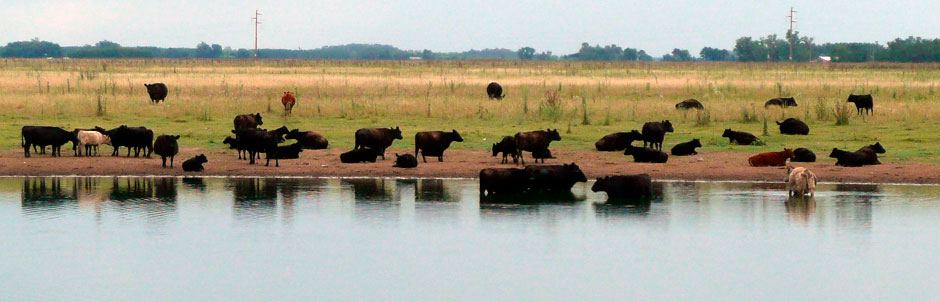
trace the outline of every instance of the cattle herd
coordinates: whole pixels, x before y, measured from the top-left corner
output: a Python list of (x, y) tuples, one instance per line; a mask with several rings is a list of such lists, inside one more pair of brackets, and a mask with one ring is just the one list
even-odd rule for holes
[[(577, 164), (547, 165), (525, 165), (524, 152), (529, 152), (536, 163), (554, 158), (548, 145), (563, 138), (556, 128), (516, 133), (492, 145), (492, 156), (502, 155), (501, 163), (523, 164), (524, 168), (485, 168), (479, 174), (481, 196), (501, 196), (533, 192), (569, 192), (575, 183), (588, 181)], [(161, 157), (163, 167), (173, 168), (175, 156), (179, 153), (179, 135), (163, 134), (154, 138), (154, 132), (146, 127), (121, 126), (109, 130), (99, 127), (68, 131), (59, 127), (43, 126), (22, 126), (21, 138), (25, 157), (31, 157), (30, 149), (43, 155), (46, 145), (51, 147), (51, 157), (61, 156), (61, 147), (70, 141), (75, 156), (99, 156), (99, 145), (113, 146), (112, 156), (119, 156), (120, 147), (127, 148), (127, 158), (133, 150), (135, 157), (151, 157), (152, 152)], [(273, 160), (278, 167), (280, 159), (296, 159), (304, 149), (326, 149), (330, 142), (322, 135), (313, 131), (290, 130), (285, 126), (272, 130), (262, 129), (263, 121), (260, 113), (239, 115), (234, 118), (232, 135), (224, 138), (223, 143), (236, 150), (239, 158), (252, 164), (264, 154), (266, 167)], [(594, 144), (597, 151), (620, 152), (633, 157), (634, 162), (665, 163), (672, 156), (693, 156), (702, 145), (699, 138), (673, 145), (669, 154), (662, 151), (666, 135), (676, 130), (669, 120), (643, 123), (640, 131), (618, 132), (605, 135)], [(386, 151), (395, 141), (403, 138), (401, 128), (365, 128), (355, 131), (353, 149), (340, 155), (341, 163), (375, 162), (379, 156), (384, 160)], [(445, 151), (455, 142), (464, 142), (458, 130), (416, 132), (414, 154), (396, 155), (395, 168), (416, 168), (420, 160), (426, 163), (429, 156), (443, 163)], [(647, 174), (609, 176), (597, 179), (591, 190), (607, 192), (609, 199), (647, 198), (651, 196), (651, 177)], [(755, 167), (786, 166), (788, 162), (815, 162), (817, 156), (807, 148), (786, 149), (782, 151), (761, 153), (748, 158), (748, 164)], [(850, 167), (879, 164), (878, 155), (887, 152), (878, 142), (851, 152), (833, 148), (829, 156), (838, 160), (835, 165)], [(816, 175), (802, 167), (788, 167), (787, 183), (790, 194), (814, 194)], [(809, 135), (810, 127), (795, 117), (776, 122), (782, 135)], [(720, 135), (737, 145), (764, 144), (755, 135), (728, 128)], [(850, 95), (848, 101), (856, 104), (859, 114), (873, 114), (872, 95)], [(163, 83), (145, 84), (152, 103), (166, 100), (168, 89)], [(201, 172), (209, 159), (202, 154), (183, 161), (182, 170), (189, 172)], [(764, 106), (790, 107), (799, 105), (793, 97), (769, 99)], [(689, 99), (676, 104), (676, 110), (704, 110), (704, 106), (699, 100)], [(491, 100), (506, 97), (501, 86), (493, 81), (485, 89)], [(284, 92), (282, 100), (287, 116), (297, 102), (292, 92)], [(633, 141), (643, 141), (643, 147), (633, 145)], [(289, 144), (282, 144), (287, 140), (295, 140)]]

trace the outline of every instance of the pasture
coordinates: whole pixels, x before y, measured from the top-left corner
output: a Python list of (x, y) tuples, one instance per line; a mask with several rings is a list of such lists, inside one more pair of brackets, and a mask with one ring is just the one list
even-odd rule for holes
[[(101, 126), (108, 129), (121, 125), (146, 126), (158, 134), (181, 134), (180, 146), (222, 150), (222, 139), (230, 134), (234, 115), (259, 112), (264, 116), (264, 128), (273, 129), (282, 125), (320, 132), (330, 140), (330, 148), (351, 149), (356, 128), (401, 126), (404, 138), (391, 148), (412, 149), (415, 131), (457, 129), (466, 141), (451, 146), (457, 149), (486, 150), (503, 136), (526, 130), (557, 128), (564, 139), (551, 145), (554, 150), (592, 150), (595, 141), (609, 132), (639, 130), (645, 121), (671, 120), (677, 132), (667, 134), (663, 149), (699, 137), (704, 146), (700, 151), (741, 151), (749, 154), (801, 147), (812, 148), (823, 161), (833, 147), (853, 150), (879, 140), (889, 152), (882, 157), (885, 162), (940, 162), (937, 131), (940, 127), (940, 66), (933, 64), (858, 64), (618, 63), (478, 61), (342, 61), (129, 59), (115, 60), (37, 59), (2, 59), (0, 63), (0, 149), (20, 150), (20, 128), (24, 125), (51, 125), (68, 129)], [(811, 126), (810, 136), (781, 136), (774, 121), (795, 116)], [(767, 146), (733, 146), (721, 134), (725, 128), (749, 132), (765, 141)], [(874, 116), (862, 117), (846, 99), (850, 93), (874, 95)], [(165, 82), (170, 90), (166, 101), (152, 106), (143, 83)], [(763, 104), (769, 98), (795, 96), (799, 107), (764, 109)], [(690, 97), (703, 102), (706, 111), (677, 111), (673, 105)], [(487, 99), (485, 87), (491, 80), (502, 84), (506, 98), (500, 101)], [(283, 91), (293, 91), (297, 101), (291, 116), (284, 116), (280, 101)]]

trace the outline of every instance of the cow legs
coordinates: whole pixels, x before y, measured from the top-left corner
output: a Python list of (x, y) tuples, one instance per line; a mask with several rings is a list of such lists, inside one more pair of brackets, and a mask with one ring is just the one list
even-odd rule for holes
[(166, 157), (161, 156), (162, 162), (162, 167), (165, 168), (166, 168)]
[(439, 162), (443, 162), (443, 155), (442, 155), (438, 157), (439, 161)]

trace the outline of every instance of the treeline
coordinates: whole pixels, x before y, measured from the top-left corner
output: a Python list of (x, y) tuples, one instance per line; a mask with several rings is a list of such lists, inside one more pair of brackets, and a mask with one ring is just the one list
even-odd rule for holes
[[(817, 44), (812, 37), (801, 36), (799, 32), (787, 32), (783, 37), (773, 34), (762, 37), (742, 37), (736, 40), (732, 49), (705, 47), (695, 54), (685, 49), (677, 48), (656, 58), (641, 49), (619, 46), (614, 44), (605, 46), (583, 43), (576, 53), (565, 55), (556, 55), (549, 51), (539, 52), (531, 47), (523, 47), (515, 51), (503, 48), (475, 50), (460, 52), (443, 52), (403, 50), (390, 45), (368, 44), (352, 44), (336, 46), (327, 46), (315, 49), (260, 49), (256, 57), (270, 59), (386, 60), (404, 60), (416, 58), (424, 59), (459, 60), (482, 59), (551, 61), (560, 60), (583, 61), (722, 61), (762, 62), (767, 61), (791, 61), (790, 41), (792, 41), (792, 61), (805, 62), (826, 56), (835, 62), (940, 62), (940, 39), (928, 39), (917, 37), (899, 38), (884, 44), (872, 43), (831, 43)], [(98, 58), (254, 58), (255, 54), (253, 50), (224, 47), (218, 44), (200, 43), (194, 48), (126, 47), (117, 43), (105, 40), (92, 45), (76, 47), (62, 47), (56, 43), (34, 39), (29, 41), (12, 42), (0, 48), (0, 56), (32, 58), (45, 57)]]

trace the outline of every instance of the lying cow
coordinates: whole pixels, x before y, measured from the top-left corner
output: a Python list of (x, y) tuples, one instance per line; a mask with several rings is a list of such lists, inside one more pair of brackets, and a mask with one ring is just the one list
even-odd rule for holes
[(701, 102), (695, 99), (687, 99), (676, 104), (675, 107), (677, 109), (686, 109), (684, 110), (693, 109), (704, 110), (704, 107)]
[(396, 153), (396, 163), (392, 167), (403, 168), (414, 168), (418, 166), (417, 158), (413, 155), (409, 154), (400, 155)]
[(618, 132), (606, 135), (597, 141), (595, 145), (596, 150), (601, 151), (623, 151), (627, 146), (631, 145), (633, 141), (642, 140), (643, 138), (642, 134), (637, 130), (633, 130), (630, 132)]
[(794, 150), (794, 158), (790, 161), (795, 162), (816, 162), (816, 156), (814, 152), (806, 148), (798, 148)]
[(786, 166), (787, 160), (793, 158), (794, 155), (792, 150), (786, 148), (782, 151), (778, 152), (767, 152), (758, 154), (753, 156), (748, 159), (748, 163), (753, 167), (780, 166)]
[(634, 159), (634, 162), (643, 163), (666, 163), (668, 159), (668, 155), (663, 152), (658, 150), (640, 147), (628, 146), (625, 150), (624, 155), (632, 155)]
[(355, 163), (370, 162), (374, 163), (379, 155), (379, 151), (374, 149), (368, 148), (361, 148), (359, 149), (354, 149), (350, 151), (340, 154), (340, 159), (342, 163)]
[(794, 118), (788, 118), (781, 122), (776, 122), (779, 127), (780, 133), (786, 135), (808, 135), (810, 131), (809, 126), (804, 122), (798, 119)]
[(693, 155), (698, 154), (695, 149), (702, 147), (700, 140), (696, 138), (688, 142), (678, 144), (674, 146), (671, 150), (671, 154), (674, 156), (682, 156)]
[(304, 149), (310, 149), (314, 150), (319, 149), (326, 149), (329, 144), (328, 140), (322, 135), (316, 132), (312, 131), (299, 131), (299, 129), (293, 129), (284, 137), (287, 139), (292, 139), (296, 140), (302, 144)]
[(769, 108), (771, 106), (778, 106), (782, 108), (791, 107), (797, 107), (798, 105), (794, 98), (793, 97), (789, 97), (787, 98), (777, 98), (771, 99), (766, 102), (765, 103), (765, 108)]
[(722, 137), (729, 138), (730, 143), (734, 143), (740, 145), (751, 145), (755, 142), (759, 141), (757, 137), (752, 134), (744, 132), (734, 131), (729, 128), (723, 132)]

